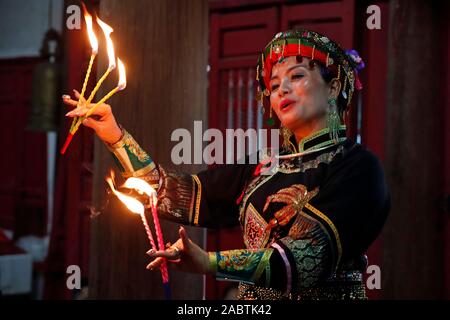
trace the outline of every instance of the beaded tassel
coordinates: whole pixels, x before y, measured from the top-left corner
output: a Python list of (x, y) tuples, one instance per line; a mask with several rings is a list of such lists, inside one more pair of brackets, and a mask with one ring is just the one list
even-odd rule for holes
[(331, 97), (328, 101), (329, 105), (329, 108), (327, 116), (327, 126), (329, 129), (329, 134), (330, 138), (334, 143), (338, 143), (338, 133), (340, 125), (340, 118), (337, 109), (336, 99), (332, 98)]

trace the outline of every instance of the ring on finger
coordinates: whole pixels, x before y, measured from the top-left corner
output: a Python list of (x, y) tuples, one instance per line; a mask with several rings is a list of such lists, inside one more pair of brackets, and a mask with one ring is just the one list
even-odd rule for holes
[(179, 248), (175, 246), (171, 246), (170, 248), (171, 248), (175, 251), (177, 256), (181, 255), (180, 254), (180, 249)]

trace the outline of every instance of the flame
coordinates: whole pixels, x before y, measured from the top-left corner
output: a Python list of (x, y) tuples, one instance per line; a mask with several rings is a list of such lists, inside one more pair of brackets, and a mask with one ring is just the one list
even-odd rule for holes
[(129, 196), (125, 195), (118, 191), (114, 188), (113, 178), (113, 174), (111, 179), (111, 177), (106, 178), (106, 180), (114, 194), (126, 205), (128, 209), (134, 213), (143, 215), (144, 213), (144, 207), (142, 203), (135, 199)]
[(146, 194), (151, 199), (151, 203), (156, 204), (157, 200), (157, 194), (155, 190), (145, 181), (141, 179), (132, 177), (126, 180), (123, 186), (124, 187), (130, 189), (134, 189), (138, 191), (138, 192), (142, 194)]
[(113, 31), (113, 28), (112, 28), (97, 17), (97, 21), (100, 26), (104, 32), (107, 43), (107, 50), (109, 61), (109, 65), (108, 69), (111, 71), (112, 70), (116, 67), (115, 55), (114, 50), (114, 46), (110, 36)]
[(140, 194), (145, 194), (150, 197), (151, 196), (153, 196), (156, 192), (147, 182), (141, 179), (133, 177), (131, 177), (126, 180), (123, 186), (124, 187), (129, 189), (133, 189), (137, 190)]
[(98, 52), (98, 41), (96, 36), (93, 30), (93, 25), (92, 21), (93, 21), (92, 17), (87, 10), (83, 2), (82, 3), (82, 4), (84, 15), (85, 20), (87, 28), (88, 35), (92, 50), (92, 54), (97, 54)]
[(118, 57), (118, 61), (119, 77), (118, 86), (119, 90), (121, 90), (125, 89), (126, 85), (126, 73), (124, 65), (120, 59)]

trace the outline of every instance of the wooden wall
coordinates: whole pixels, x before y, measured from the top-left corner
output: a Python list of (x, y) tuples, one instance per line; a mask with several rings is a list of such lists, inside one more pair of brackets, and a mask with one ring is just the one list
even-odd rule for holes
[[(194, 120), (206, 120), (208, 31), (208, 4), (206, 0), (140, 1), (125, 2), (118, 0), (101, 1), (100, 17), (114, 27), (113, 39), (117, 55), (124, 61), (127, 71), (128, 87), (109, 101), (117, 119), (135, 138), (154, 160), (170, 169), (174, 168), (170, 158), (172, 143), (170, 137), (173, 129), (184, 128), (192, 131)], [(101, 142), (97, 140), (95, 144), (94, 177), (94, 203), (101, 213), (91, 221), (91, 264), (89, 284), (89, 298), (163, 299), (160, 273), (147, 271), (145, 267), (149, 260), (145, 254), (149, 247), (140, 218), (128, 212), (113, 198), (106, 204), (105, 197), (106, 186), (104, 179), (111, 165), (111, 157)], [(172, 272), (171, 277), (174, 298), (201, 299), (203, 295), (203, 277)], [(177, 226), (171, 223), (163, 223), (163, 231), (166, 241), (176, 241), (178, 237)], [(203, 229), (190, 229), (190, 234), (197, 243), (203, 244)], [(100, 97), (116, 84), (117, 77), (112, 76), (105, 82)], [(98, 75), (102, 74), (107, 62), (104, 54), (98, 67)], [(200, 166), (177, 166), (177, 170), (198, 171)]]
[(443, 40), (447, 22), (444, 18), (444, 3), (437, 1), (424, 2), (418, 1), (392, 0), (391, 4), (389, 49), (388, 100), (386, 135), (386, 172), (392, 196), (392, 209), (384, 231), (384, 257), (382, 273), (383, 299), (419, 299), (444, 298), (445, 281), (444, 257), (449, 254), (445, 249), (445, 223), (449, 221), (442, 211), (441, 202), (443, 198), (445, 178), (444, 145), (445, 129), (444, 125), (446, 86), (445, 60), (448, 60), (447, 45)]

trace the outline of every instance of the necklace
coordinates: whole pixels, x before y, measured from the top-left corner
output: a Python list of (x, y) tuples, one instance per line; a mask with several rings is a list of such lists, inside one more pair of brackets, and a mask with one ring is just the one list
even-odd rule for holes
[(275, 157), (279, 159), (289, 159), (297, 157), (300, 157), (305, 155), (310, 154), (324, 150), (325, 150), (336, 145), (337, 144), (330, 144), (332, 145), (325, 146), (317, 149), (311, 150), (306, 151), (292, 154), (284, 155), (276, 155)]

